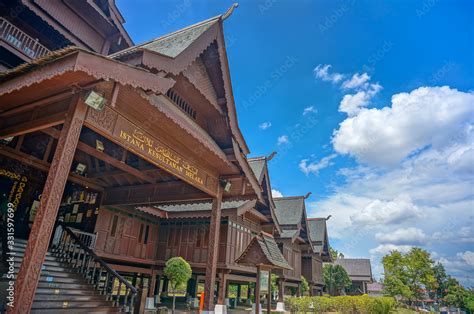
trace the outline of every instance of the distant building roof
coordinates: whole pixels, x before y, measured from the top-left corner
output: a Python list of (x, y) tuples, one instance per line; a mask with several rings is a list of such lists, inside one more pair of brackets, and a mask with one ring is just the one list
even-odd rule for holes
[(312, 219), (308, 219), (308, 228), (313, 247), (317, 252), (321, 252), (324, 248), (324, 241), (326, 241), (326, 235), (327, 229), (326, 224), (326, 220), (323, 218), (319, 219), (313, 218)]
[(304, 197), (289, 197), (273, 198), (275, 206), (275, 213), (280, 224), (281, 225), (296, 225), (300, 224), (304, 211)]
[(259, 181), (262, 179), (262, 173), (263, 173), (266, 161), (265, 157), (257, 157), (255, 158), (249, 158), (248, 161), (252, 170), (256, 177)]
[(356, 281), (372, 281), (372, 277), (371, 264), (369, 259), (353, 259), (344, 258), (338, 259), (333, 263), (342, 266), (347, 272), (351, 280)]

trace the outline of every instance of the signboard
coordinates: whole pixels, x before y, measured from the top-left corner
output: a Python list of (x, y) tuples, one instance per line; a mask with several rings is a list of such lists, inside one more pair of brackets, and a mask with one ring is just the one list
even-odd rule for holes
[(212, 195), (215, 195), (218, 187), (218, 179), (194, 163), (161, 140), (151, 135), (147, 131), (131, 122), (110, 107), (106, 106), (103, 111), (89, 109), (86, 120), (95, 130), (102, 131), (100, 134), (112, 136), (110, 139), (151, 163), (167, 171), (186, 182)]
[(260, 270), (260, 283), (259, 281), (260, 289), (260, 293), (265, 294), (263, 293), (268, 293), (269, 279), (270, 281), (269, 275), (269, 271), (264, 270)]

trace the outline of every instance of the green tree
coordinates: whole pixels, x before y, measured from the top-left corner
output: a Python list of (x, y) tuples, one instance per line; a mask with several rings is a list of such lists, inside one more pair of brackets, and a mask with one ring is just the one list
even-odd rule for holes
[(433, 268), (434, 276), (436, 280), (436, 286), (434, 292), (430, 297), (437, 299), (443, 299), (446, 294), (447, 289), (448, 285), (448, 281), (450, 277), (447, 275), (444, 266), (440, 263), (439, 262), (435, 264)]
[(336, 250), (331, 247), (329, 247), (329, 251), (331, 256), (333, 260), (335, 260), (339, 258), (344, 258), (344, 254)]
[(301, 294), (302, 296), (306, 294), (305, 293), (309, 291), (309, 286), (308, 282), (304, 276), (301, 276), (301, 280), (300, 287)]
[(339, 295), (341, 290), (351, 285), (351, 281), (348, 275), (346, 270), (340, 265), (325, 264), (323, 269), (323, 273), (325, 284), (330, 295)]
[(437, 285), (434, 269), (434, 262), (432, 261), (428, 252), (420, 248), (412, 248), (408, 253), (404, 254), (397, 251), (393, 251), (389, 254), (383, 257), (382, 261), (384, 268), (384, 282), (385, 292), (392, 296), (399, 296), (411, 302), (417, 299), (423, 298), (423, 290), (431, 291), (435, 289)]
[(460, 308), (464, 308), (466, 299), (469, 297), (468, 291), (460, 285), (458, 284), (453, 284), (448, 287), (447, 290), (446, 297), (445, 295), (444, 300), (448, 306), (449, 305), (454, 306)]
[(173, 257), (168, 260), (165, 265), (164, 272), (165, 275), (168, 279), (173, 293), (172, 314), (175, 310), (175, 305), (176, 291), (177, 287), (186, 283), (190, 280), (192, 274), (192, 270), (188, 262), (181, 257)]

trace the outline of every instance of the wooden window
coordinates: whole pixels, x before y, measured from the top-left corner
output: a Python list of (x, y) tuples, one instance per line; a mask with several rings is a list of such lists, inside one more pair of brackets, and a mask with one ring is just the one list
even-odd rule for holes
[(140, 228), (139, 233), (138, 243), (141, 243), (142, 241), (143, 235), (143, 231), (144, 225), (142, 224), (140, 224)]
[(196, 247), (201, 247), (201, 239), (202, 233), (200, 228), (198, 226), (197, 230), (196, 245)]
[(112, 221), (110, 235), (113, 237), (115, 237), (116, 232), (117, 228), (118, 219), (118, 215), (114, 215)]
[(151, 226), (147, 225), (146, 224), (145, 233), (144, 240), (144, 244), (147, 244), (148, 243), (149, 231), (149, 227)]

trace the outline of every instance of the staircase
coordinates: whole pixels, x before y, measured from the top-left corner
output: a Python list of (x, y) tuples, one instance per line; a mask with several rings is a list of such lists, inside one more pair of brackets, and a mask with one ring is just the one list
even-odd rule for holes
[[(120, 308), (115, 306), (117, 303), (101, 293), (80, 274), (74, 271), (72, 267), (66, 262), (62, 262), (61, 259), (48, 252), (44, 261), (39, 282), (32, 307), (31, 313), (124, 313)], [(17, 239), (13, 250), (16, 254), (15, 261), (15, 274), (17, 276), (26, 246), (26, 241)]]

